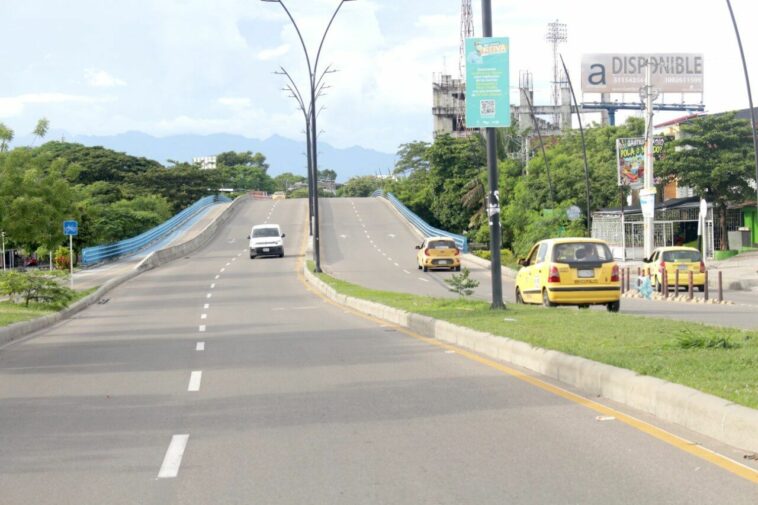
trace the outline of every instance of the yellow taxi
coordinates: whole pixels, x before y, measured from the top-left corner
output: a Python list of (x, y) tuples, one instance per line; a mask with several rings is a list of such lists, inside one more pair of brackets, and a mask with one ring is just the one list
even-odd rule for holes
[(583, 309), (591, 305), (606, 305), (608, 311), (617, 312), (620, 308), (620, 271), (607, 244), (601, 239), (581, 238), (557, 238), (540, 241), (532, 247), (527, 257), (519, 260), (521, 267), (516, 278), (516, 290), (515, 294), (517, 303), (525, 303), (542, 304), (548, 307), (559, 305), (577, 305)]
[(679, 286), (687, 287), (689, 280), (689, 273), (692, 272), (693, 278), (693, 284), (699, 291), (704, 291), (705, 285), (705, 276), (706, 268), (699, 250), (691, 247), (677, 246), (656, 248), (648, 259), (643, 260), (643, 267), (645, 275), (649, 272), (652, 277), (652, 281), (658, 290), (662, 290), (664, 269), (668, 279), (668, 284), (672, 290), (675, 285), (677, 273), (679, 278)]
[(416, 246), (417, 251), (417, 267), (425, 272), (431, 269), (447, 269), (461, 271), (460, 251), (452, 238), (440, 236), (426, 238), (422, 244)]
[(277, 191), (272, 194), (272, 200), (282, 200), (286, 199), (286, 193), (282, 191)]

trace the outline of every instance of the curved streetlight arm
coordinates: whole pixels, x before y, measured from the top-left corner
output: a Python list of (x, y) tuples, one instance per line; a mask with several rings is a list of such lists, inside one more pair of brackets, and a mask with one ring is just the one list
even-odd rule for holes
[[(352, 0), (341, 0), (334, 12), (324, 32), (320, 42), (315, 61), (313, 69), (313, 77), (317, 73), (317, 69), (320, 56), (324, 43), (327, 34), (336, 16), (344, 3)], [(315, 80), (314, 83), (315, 86)]]
[[(276, 3), (280, 4), (286, 13), (293, 25), (296, 31), (302, 46), (306, 59), (307, 64), (311, 79), (312, 80), (314, 71), (311, 66), (308, 50), (298, 26), (294, 18), (291, 13), (282, 0), (276, 0)], [(273, 1), (271, 0), (263, 0), (266, 1)]]
[(528, 90), (524, 95), (527, 101), (532, 119), (533, 119), (538, 136), (545, 165), (551, 203), (555, 204), (555, 196), (551, 178), (549, 164), (538, 120), (536, 117), (532, 102)]

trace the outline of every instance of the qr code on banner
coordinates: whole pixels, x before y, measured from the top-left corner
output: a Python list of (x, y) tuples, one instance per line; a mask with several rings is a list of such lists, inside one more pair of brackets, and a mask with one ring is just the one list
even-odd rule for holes
[(496, 111), (495, 106), (495, 100), (480, 100), (480, 116), (494, 116)]

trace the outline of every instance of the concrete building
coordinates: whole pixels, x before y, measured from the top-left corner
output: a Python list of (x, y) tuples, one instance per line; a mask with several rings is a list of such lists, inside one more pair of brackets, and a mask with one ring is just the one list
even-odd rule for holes
[(217, 168), (217, 156), (205, 156), (203, 157), (193, 157), (193, 163), (200, 165), (201, 169), (206, 170), (213, 169)]

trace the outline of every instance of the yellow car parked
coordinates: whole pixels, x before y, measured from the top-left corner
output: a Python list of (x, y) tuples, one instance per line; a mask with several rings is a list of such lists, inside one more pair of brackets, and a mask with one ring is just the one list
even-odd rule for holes
[(417, 246), (417, 267), (425, 272), (429, 269), (435, 269), (442, 268), (460, 271), (461, 266), (460, 255), (460, 251), (457, 247), (455, 242), (452, 238), (441, 236), (426, 238), (422, 244)]
[(661, 247), (655, 249), (651, 256), (643, 261), (643, 267), (645, 275), (649, 269), (654, 284), (658, 290), (662, 290), (663, 280), (663, 273), (665, 269), (668, 279), (668, 284), (672, 291), (676, 281), (676, 272), (679, 271), (679, 286), (684, 287), (688, 286), (689, 278), (689, 272), (693, 272), (693, 286), (697, 287), (700, 291), (704, 291), (705, 285), (705, 274), (706, 268), (699, 250), (691, 247)]
[(534, 245), (525, 259), (520, 259), (519, 263), (522, 267), (516, 276), (516, 303), (541, 303), (549, 308), (558, 305), (577, 305), (583, 308), (593, 305), (606, 305), (608, 311), (617, 312), (620, 308), (620, 270), (614, 260), (610, 249), (604, 241), (590, 238), (555, 238), (541, 241)]

